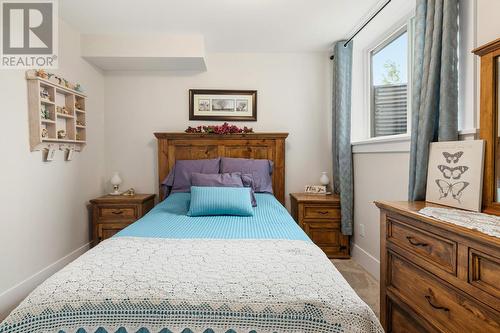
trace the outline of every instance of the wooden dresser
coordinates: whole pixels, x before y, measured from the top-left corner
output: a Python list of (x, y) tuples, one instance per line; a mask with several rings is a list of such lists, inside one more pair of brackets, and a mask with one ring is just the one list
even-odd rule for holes
[(93, 247), (101, 241), (111, 237), (118, 232), (142, 217), (154, 207), (155, 194), (137, 194), (133, 196), (115, 196), (107, 195), (91, 200), (93, 215)]
[(299, 225), (313, 241), (317, 245), (322, 249), (329, 258), (350, 258), (349, 236), (343, 235), (340, 230), (340, 219), (341, 215), (340, 208), (340, 198), (336, 195), (320, 195), (301, 193), (290, 193), (291, 203), (291, 212), (294, 219)]
[(417, 213), (421, 209), (427, 206), (439, 206), (423, 202), (375, 202), (381, 211), (381, 230), (380, 313), (382, 325), (387, 332), (500, 332), (500, 239), (469, 229), (434, 219)]

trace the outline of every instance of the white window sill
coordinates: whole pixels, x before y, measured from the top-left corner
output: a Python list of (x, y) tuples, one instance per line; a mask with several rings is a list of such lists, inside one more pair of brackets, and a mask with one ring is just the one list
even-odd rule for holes
[[(351, 143), (353, 154), (362, 153), (406, 153), (410, 152), (410, 144), (411, 138), (410, 134), (402, 134), (398, 135), (381, 137), (377, 137), (364, 140), (359, 140)], [(478, 135), (478, 129), (470, 128), (472, 129), (463, 129), (459, 131), (459, 140), (477, 139)]]
[(411, 139), (409, 134), (401, 134), (399, 135), (388, 136), (382, 137), (377, 137), (359, 141), (351, 142), (352, 147), (352, 151), (354, 154), (359, 153), (402, 153), (410, 151), (410, 139)]

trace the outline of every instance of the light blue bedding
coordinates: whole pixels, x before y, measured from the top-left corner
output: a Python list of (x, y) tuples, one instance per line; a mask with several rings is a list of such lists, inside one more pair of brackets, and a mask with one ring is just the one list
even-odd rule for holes
[(185, 239), (193, 238), (198, 239), (281, 239), (310, 241), (308, 237), (292, 218), (281, 204), (270, 194), (256, 193), (257, 207), (254, 208), (254, 216), (249, 217), (231, 216), (214, 216), (192, 217), (185, 215), (189, 209), (190, 199), (190, 193), (174, 193), (158, 205), (142, 218), (118, 233), (114, 237), (151, 237)]

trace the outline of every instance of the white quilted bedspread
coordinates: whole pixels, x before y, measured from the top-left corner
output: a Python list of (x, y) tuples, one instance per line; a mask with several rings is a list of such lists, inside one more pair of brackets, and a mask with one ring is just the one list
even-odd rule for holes
[(188, 327), (192, 332), (203, 332), (209, 328), (216, 332), (225, 332), (230, 329), (245, 333), (253, 330), (258, 333), (287, 332), (383, 332), (373, 312), (356, 294), (319, 248), (310, 242), (289, 240), (225, 240), (116, 237), (105, 241), (76, 260), (50, 278), (29, 295), (0, 326), (0, 332), (74, 332), (82, 327), (87, 332), (95, 332), (100, 326), (111, 333), (122, 327), (131, 333), (143, 328), (155, 333), (165, 328), (173, 332), (180, 332)]

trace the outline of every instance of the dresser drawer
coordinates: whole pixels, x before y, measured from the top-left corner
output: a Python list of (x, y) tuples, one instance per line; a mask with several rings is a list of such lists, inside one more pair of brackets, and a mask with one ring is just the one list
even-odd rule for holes
[(456, 268), (457, 246), (456, 242), (450, 240), (429, 232), (417, 228), (404, 223), (392, 218), (388, 218), (388, 230), (387, 237), (388, 241), (393, 243), (401, 247), (434, 264), (439, 268), (443, 269), (448, 272), (456, 275)]
[(98, 218), (101, 220), (133, 220), (137, 218), (137, 205), (124, 206), (126, 205), (110, 205), (108, 206), (98, 206)]
[(436, 330), (428, 327), (424, 323), (419, 321), (419, 319), (403, 310), (396, 302), (389, 298), (388, 301), (388, 308), (389, 320), (387, 324), (388, 328), (387, 333), (431, 333), (437, 332)]
[(472, 248), (469, 248), (469, 283), (497, 298), (500, 298), (500, 259), (492, 255), (481, 252)]
[(500, 313), (478, 302), (469, 296), (455, 290), (434, 276), (415, 265), (390, 252), (389, 256), (390, 266), (388, 291), (392, 292), (409, 304), (415, 312), (445, 332), (465, 332), (498, 333), (500, 329)]
[(304, 218), (335, 218), (340, 219), (341, 214), (340, 212), (340, 208), (329, 206), (310, 205), (306, 204), (305, 206), (304, 204)]

